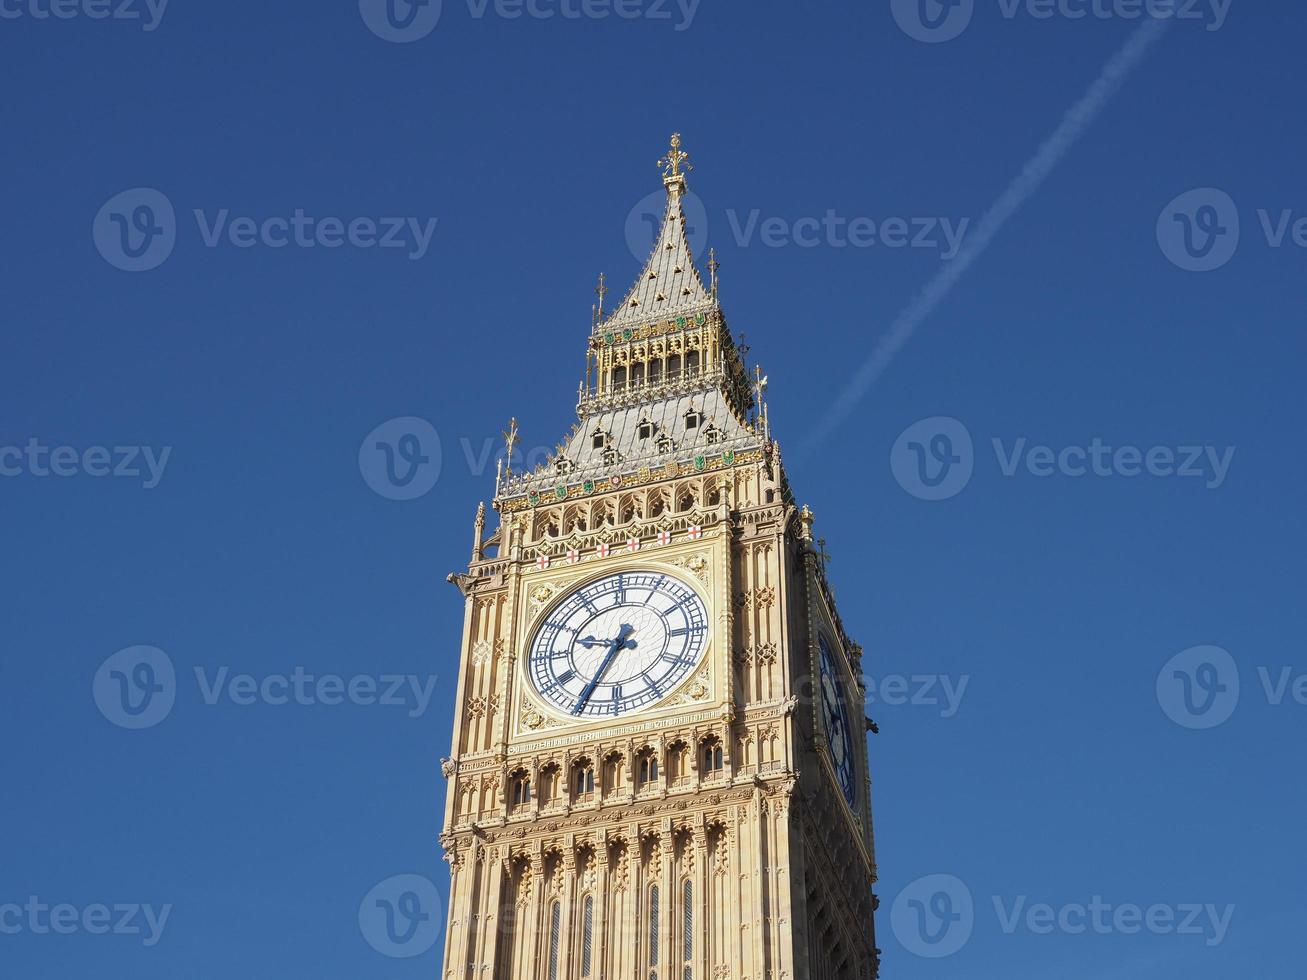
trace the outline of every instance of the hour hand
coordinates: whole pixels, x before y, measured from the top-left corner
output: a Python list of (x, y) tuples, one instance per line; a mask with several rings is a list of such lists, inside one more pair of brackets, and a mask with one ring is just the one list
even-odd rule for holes
[(586, 636), (575, 641), (584, 647), (591, 648), (597, 646), (607, 647), (612, 644), (610, 640), (601, 640), (591, 636)]

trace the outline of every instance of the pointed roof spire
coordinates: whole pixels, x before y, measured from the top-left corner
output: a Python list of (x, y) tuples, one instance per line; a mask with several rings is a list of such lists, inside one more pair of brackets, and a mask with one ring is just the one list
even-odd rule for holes
[(680, 133), (673, 133), (669, 152), (659, 162), (668, 196), (666, 211), (650, 255), (641, 273), (625, 297), (606, 320), (601, 316), (598, 331), (607, 331), (709, 310), (716, 307), (715, 297), (705, 287), (695, 263), (688, 237), (682, 201), (687, 191), (686, 174), (692, 170), (687, 153), (681, 149)]

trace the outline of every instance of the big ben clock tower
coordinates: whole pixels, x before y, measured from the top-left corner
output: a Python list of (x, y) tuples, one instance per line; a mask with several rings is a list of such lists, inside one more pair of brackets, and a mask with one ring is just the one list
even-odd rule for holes
[(501, 472), (494, 500), (500, 527), (487, 538), (484, 505), (478, 510), (468, 573), (450, 576), (465, 596), (464, 629), (442, 843), (452, 872), (443, 977), (455, 980), (862, 980), (877, 976), (873, 885), (876, 880), (859, 646), (844, 632), (813, 536), (813, 514), (796, 506), (762, 400), (765, 378), (749, 376), (718, 303), (715, 260), (705, 287), (688, 245), (682, 204), (688, 167), (677, 135), (661, 164), (668, 198), (664, 220), (646, 266), (615, 310), (595, 310), (576, 425), (553, 459), (531, 473)]

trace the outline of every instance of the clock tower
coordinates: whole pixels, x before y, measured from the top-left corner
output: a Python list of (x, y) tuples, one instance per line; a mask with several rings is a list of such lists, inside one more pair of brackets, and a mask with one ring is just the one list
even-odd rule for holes
[(869, 980), (879, 971), (873, 923), (876, 878), (859, 646), (845, 633), (813, 534), (813, 513), (795, 505), (763, 400), (767, 379), (749, 374), (719, 306), (715, 259), (705, 286), (686, 237), (686, 156), (676, 135), (662, 166), (667, 210), (647, 263), (621, 303), (606, 311), (602, 276), (573, 429), (547, 464), (523, 474), (511, 470), (516, 421), (509, 428), (509, 469), (498, 475), (494, 503), (500, 526), (487, 537), (484, 504), (477, 511), (469, 570), (451, 577), (466, 598), (451, 757), (441, 762), (448, 785), (442, 841), (452, 874), (443, 978), (464, 980)]

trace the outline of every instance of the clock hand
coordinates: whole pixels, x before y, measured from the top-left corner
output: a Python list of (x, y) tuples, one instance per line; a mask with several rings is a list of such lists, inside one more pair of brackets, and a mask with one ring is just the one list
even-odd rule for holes
[(588, 702), (604, 673), (609, 666), (619, 650), (628, 645), (628, 638), (633, 629), (629, 624), (623, 624), (620, 628), (618, 636), (614, 640), (604, 642), (610, 647), (592, 679), (580, 696), (577, 704), (571, 713), (579, 715)]

